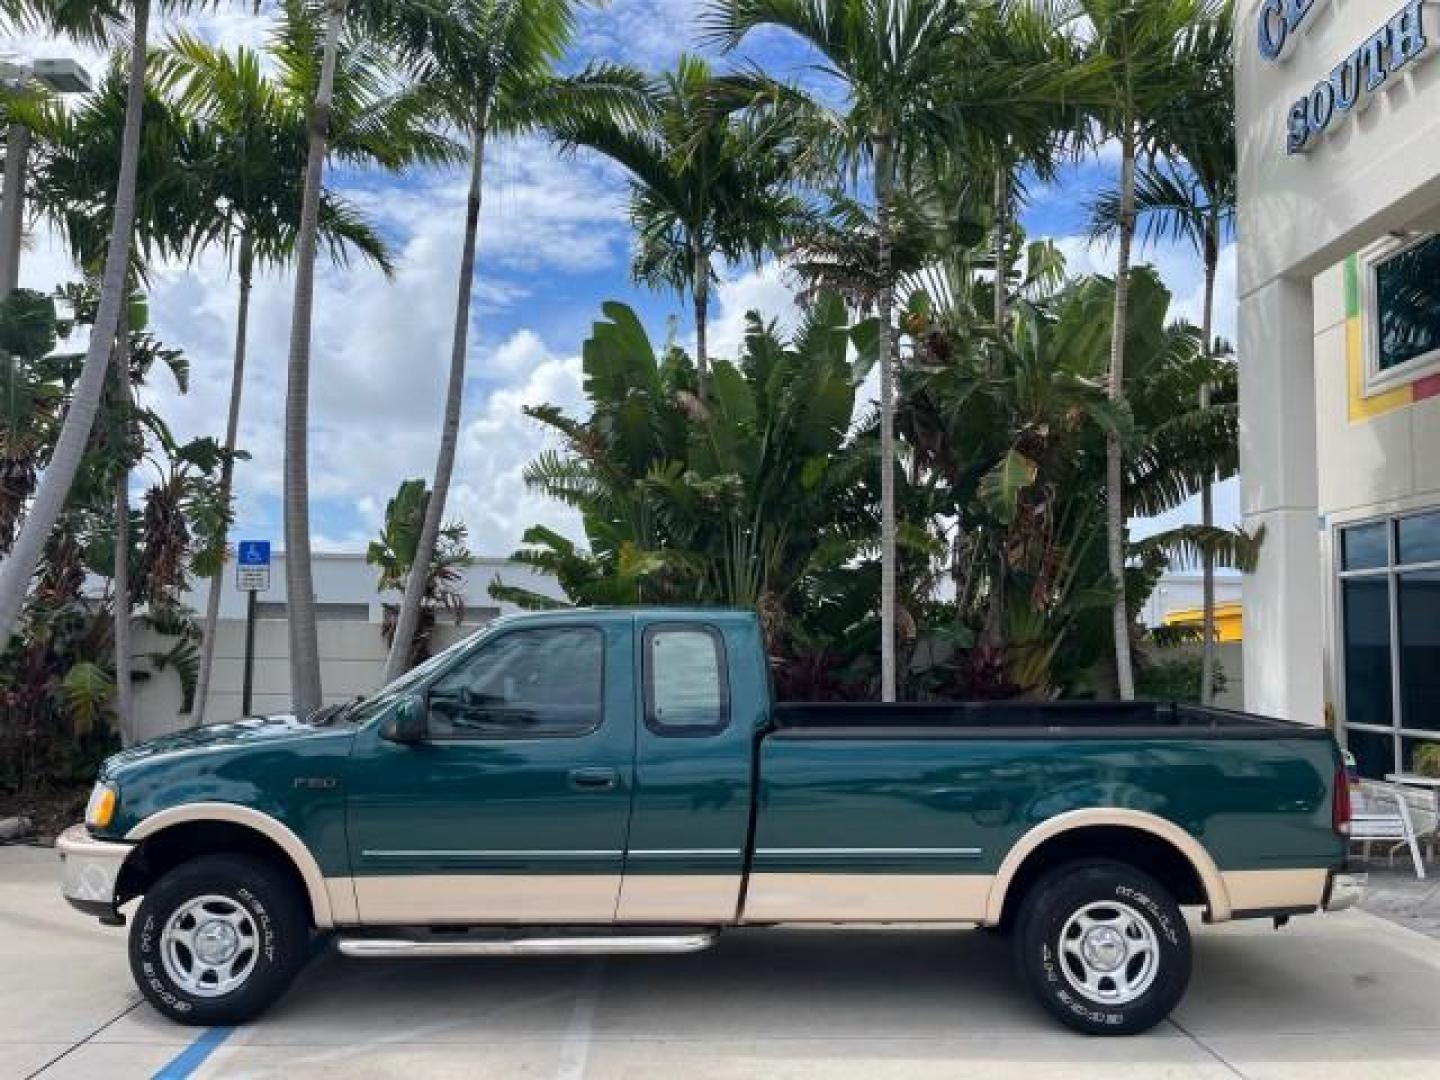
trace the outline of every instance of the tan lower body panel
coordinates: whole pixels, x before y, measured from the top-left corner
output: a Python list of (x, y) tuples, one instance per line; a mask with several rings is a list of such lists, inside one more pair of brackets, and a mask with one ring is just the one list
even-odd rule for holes
[(326, 877), (325, 882), (327, 894), (329, 898), (333, 923), (338, 926), (347, 926), (356, 925), (360, 922), (354, 885), (354, 879), (350, 877)]
[(1319, 907), (1323, 901), (1328, 873), (1325, 869), (1286, 869), (1257, 871), (1226, 871), (1221, 875), (1229, 896), (1232, 911), (1237, 913), (1276, 909), (1311, 907)]
[(360, 921), (366, 925), (414, 925), (495, 922), (529, 924), (558, 923), (608, 923), (614, 920), (621, 879), (617, 874), (568, 875), (413, 875), (363, 876), (352, 878)]
[(624, 877), (616, 920), (623, 923), (729, 923), (735, 920), (742, 880), (739, 874), (682, 875), (662, 874), (629, 874)]
[(983, 922), (994, 877), (990, 875), (957, 875), (788, 873), (757, 873), (751, 876), (743, 916), (743, 922), (809, 922), (890, 921)]

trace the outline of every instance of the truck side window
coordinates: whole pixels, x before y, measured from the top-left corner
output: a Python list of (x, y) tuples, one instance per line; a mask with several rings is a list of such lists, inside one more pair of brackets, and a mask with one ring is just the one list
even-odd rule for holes
[(587, 627), (561, 627), (510, 632), (485, 646), (433, 684), (428, 695), (430, 736), (437, 739), (458, 738), (569, 736), (587, 734), (600, 726), (603, 713), (603, 638), (598, 629)]
[(651, 729), (662, 735), (706, 735), (718, 732), (727, 727), (729, 708), (723, 641), (712, 627), (691, 624), (653, 625), (645, 633), (645, 721)]

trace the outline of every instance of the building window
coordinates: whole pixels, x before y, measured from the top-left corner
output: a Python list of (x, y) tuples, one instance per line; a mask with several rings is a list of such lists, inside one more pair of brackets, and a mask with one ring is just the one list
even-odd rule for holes
[(1368, 384), (1378, 392), (1396, 383), (1406, 382), (1440, 368), (1440, 235), (1413, 240), (1392, 240), (1382, 243), (1362, 257), (1367, 267), (1367, 321)]
[(1346, 742), (1364, 776), (1379, 777), (1391, 772), (1411, 770), (1414, 749), (1428, 742), (1440, 742), (1440, 510), (1342, 528), (1339, 532), (1341, 635)]

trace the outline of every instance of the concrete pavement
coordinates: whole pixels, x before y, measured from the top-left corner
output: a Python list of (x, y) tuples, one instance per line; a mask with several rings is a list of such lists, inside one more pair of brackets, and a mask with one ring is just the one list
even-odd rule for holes
[(57, 894), (53, 852), (0, 847), (0, 1077), (106, 1077), (174, 1076), (320, 1077), (655, 1078), (849, 1078), (911, 1080), (934, 1077), (1201, 1078), (1434, 1078), (1440, 1075), (1440, 943), (1363, 912), (1296, 920), (1280, 934), (1264, 923), (1197, 928), (1195, 982), (1173, 1020), (1145, 1037), (1127, 1040), (1087, 1039), (1059, 1028), (1030, 1001), (1012, 970), (1006, 945), (988, 934), (953, 931), (751, 931), (726, 934), (710, 953), (682, 957), (481, 961), (351, 961), (327, 954), (310, 967), (280, 1007), (246, 1029), (209, 1033), (173, 1026), (144, 1005), (128, 976), (123, 935), (73, 913)]

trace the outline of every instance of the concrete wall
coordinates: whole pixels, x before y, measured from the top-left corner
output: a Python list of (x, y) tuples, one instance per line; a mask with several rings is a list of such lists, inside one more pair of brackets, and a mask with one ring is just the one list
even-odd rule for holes
[(1350, 355), (1362, 346), (1347, 318), (1345, 295), (1345, 265), (1340, 263), (1317, 276), (1314, 286), (1314, 360), (1318, 440), (1318, 509), (1329, 524), (1440, 503), (1440, 396), (1394, 401), (1392, 393), (1366, 394), (1363, 384), (1351, 385), (1365, 363), (1364, 355)]
[[(1390, 505), (1424, 505), (1433, 499), (1433, 465), (1440, 457), (1437, 404), (1420, 402), (1382, 416), (1358, 416), (1351, 398), (1343, 261), (1394, 232), (1435, 231), (1440, 188), (1440, 5), (1392, 0), (1241, 0), (1237, 7), (1237, 134), (1239, 146), (1239, 286), (1242, 508), (1247, 528), (1268, 530), (1258, 568), (1245, 579), (1246, 701), (1255, 710), (1318, 724), (1335, 698), (1333, 645), (1326, 654), (1335, 616), (1328, 558), (1332, 530), (1339, 520)], [(1326, 133), (1312, 140), (1305, 153), (1288, 153), (1287, 130), (1294, 107), (1380, 31), (1388, 34), (1381, 56), (1388, 69), (1380, 86), (1362, 97), (1363, 106), (1336, 114)], [(1281, 57), (1266, 57), (1259, 46), (1262, 18), (1273, 33), (1285, 11), (1304, 12)], [(1412, 28), (1418, 13), (1426, 43), (1397, 67), (1391, 21), (1400, 16)], [(1406, 30), (1407, 50), (1420, 42)]]

